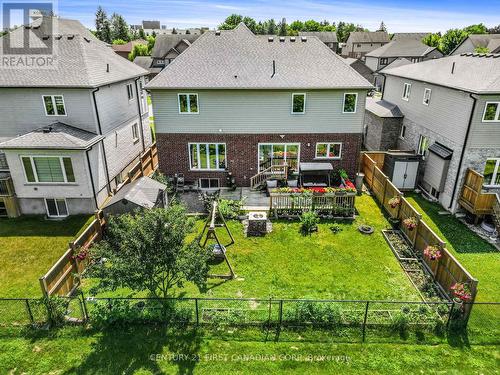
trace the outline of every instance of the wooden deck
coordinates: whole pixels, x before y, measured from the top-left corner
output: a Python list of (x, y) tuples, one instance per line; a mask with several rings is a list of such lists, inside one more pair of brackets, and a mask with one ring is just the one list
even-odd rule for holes
[(459, 200), (459, 204), (470, 213), (480, 216), (492, 214), (494, 205), (497, 199), (497, 195), (493, 193), (486, 193), (482, 191), (484, 179), (483, 175), (471, 169), (468, 169), (466, 175)]

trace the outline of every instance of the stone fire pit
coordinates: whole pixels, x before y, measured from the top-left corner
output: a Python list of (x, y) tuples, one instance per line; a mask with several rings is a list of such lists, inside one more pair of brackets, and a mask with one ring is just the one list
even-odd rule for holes
[(246, 236), (264, 236), (272, 230), (269, 228), (271, 224), (268, 220), (267, 213), (265, 212), (249, 212), (248, 217), (246, 228)]

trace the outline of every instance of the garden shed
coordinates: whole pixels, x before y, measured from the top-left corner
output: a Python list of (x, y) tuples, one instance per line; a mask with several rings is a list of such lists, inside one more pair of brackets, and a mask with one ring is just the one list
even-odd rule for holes
[(144, 176), (122, 187), (102, 208), (104, 215), (118, 215), (130, 212), (132, 212), (137, 209), (147, 209), (159, 207), (165, 207), (167, 204), (167, 194), (166, 192), (167, 186), (149, 177)]

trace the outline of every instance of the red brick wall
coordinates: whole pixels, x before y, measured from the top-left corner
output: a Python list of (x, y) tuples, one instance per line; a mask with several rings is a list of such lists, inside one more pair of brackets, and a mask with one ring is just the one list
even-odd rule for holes
[(227, 163), (228, 169), (236, 179), (237, 186), (249, 186), (250, 177), (257, 173), (258, 153), (258, 143), (300, 143), (300, 162), (307, 162), (319, 161), (326, 162), (326, 160), (315, 160), (315, 148), (317, 142), (342, 142), (342, 160), (331, 160), (334, 169), (343, 168), (353, 178), (358, 169), (361, 145), (361, 134), (355, 133), (344, 134), (340, 133), (318, 134), (286, 134), (283, 138), (278, 134), (181, 134), (159, 133), (156, 136), (159, 155), (159, 168), (165, 175), (172, 175), (183, 172), (187, 181), (194, 181), (201, 177), (221, 178), (221, 186), (225, 186), (225, 179), (227, 175), (225, 172), (202, 172), (189, 170), (189, 164), (188, 143), (206, 142), (221, 143), (226, 143)]

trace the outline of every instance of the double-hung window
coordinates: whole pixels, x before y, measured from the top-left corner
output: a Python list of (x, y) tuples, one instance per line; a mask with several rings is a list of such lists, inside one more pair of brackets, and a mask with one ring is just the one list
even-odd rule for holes
[(43, 98), (46, 116), (66, 116), (66, 112), (65, 107), (64, 100), (62, 95), (44, 95)]
[(380, 65), (388, 65), (388, 58), (381, 58), (380, 61)]
[(69, 215), (66, 200), (62, 198), (46, 198), (45, 201), (47, 213), (47, 216), (55, 218), (56, 217), (65, 217)]
[(337, 142), (334, 142), (330, 143), (317, 143), (316, 146), (316, 150), (315, 157), (319, 159), (340, 159), (341, 157), (342, 143)]
[(500, 122), (500, 102), (487, 102), (485, 108), (483, 116), (483, 122)]
[(500, 158), (495, 158), (493, 159), (488, 159), (486, 162), (485, 168), (483, 173), (484, 177), (484, 185), (489, 186), (500, 187)]
[(409, 101), (411, 90), (411, 84), (409, 83), (404, 83), (404, 87), (403, 92), (402, 99), (406, 101)]
[(72, 161), (70, 157), (49, 156), (22, 156), (21, 159), (25, 173), (26, 181), (29, 183), (71, 183), (75, 182), (75, 176), (72, 164)]
[(139, 142), (139, 137), (138, 124), (136, 123), (132, 125), (132, 135), (133, 141), (135, 144), (138, 140)]
[(226, 143), (189, 143), (190, 170), (224, 170), (226, 167)]
[(194, 93), (189, 93), (187, 94), (178, 94), (179, 113), (184, 114), (197, 114), (199, 113), (198, 102), (198, 94)]
[(130, 83), (126, 85), (127, 89), (127, 95), (129, 100), (132, 100), (134, 97), (133, 85), (134, 84)]
[(358, 94), (356, 93), (344, 93), (343, 106), (343, 113), (356, 113), (357, 105), (357, 98)]
[(292, 96), (292, 114), (304, 114), (305, 112), (306, 93), (293, 93)]
[(431, 98), (431, 94), (432, 90), (428, 88), (425, 88), (424, 91), (423, 100), (423, 104), (428, 106), (430, 102)]

